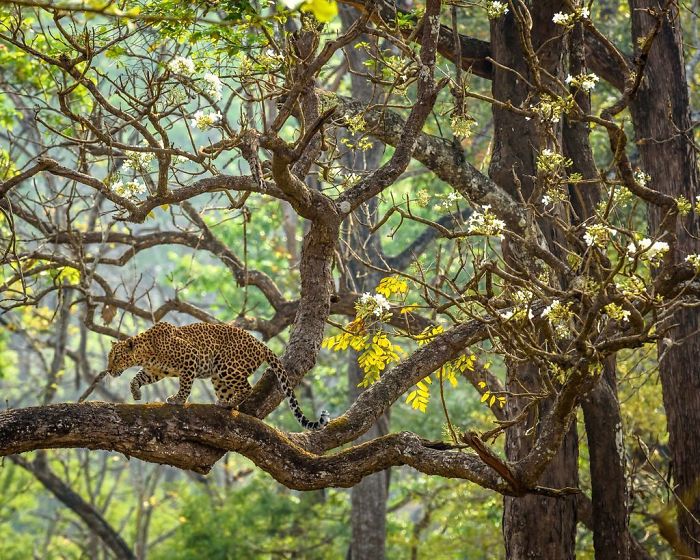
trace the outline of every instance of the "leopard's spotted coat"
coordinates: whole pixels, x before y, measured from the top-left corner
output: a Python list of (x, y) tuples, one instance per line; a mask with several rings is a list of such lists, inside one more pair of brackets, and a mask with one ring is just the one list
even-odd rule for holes
[(131, 392), (135, 400), (141, 400), (140, 386), (154, 383), (166, 377), (180, 377), (180, 388), (177, 394), (168, 397), (167, 402), (173, 404), (184, 404), (188, 399), (195, 378), (211, 378), (217, 398), (217, 404), (236, 408), (248, 395), (252, 389), (248, 379), (263, 362), (268, 362), (287, 398), (294, 416), (305, 429), (318, 429), (328, 423), (329, 413), (323, 410), (319, 421), (314, 422), (307, 419), (301, 411), (284, 367), (278, 357), (264, 344), (244, 330), (231, 325), (199, 323), (178, 327), (166, 322), (160, 322), (151, 328), (137, 335), (113, 344), (108, 361), (108, 370), (112, 376), (120, 376), (126, 368), (139, 365), (143, 367), (131, 382)]

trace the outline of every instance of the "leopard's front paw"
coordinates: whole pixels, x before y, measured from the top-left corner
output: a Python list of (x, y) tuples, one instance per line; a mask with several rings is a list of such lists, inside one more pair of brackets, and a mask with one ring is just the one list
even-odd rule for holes
[(187, 399), (185, 398), (181, 398), (177, 395), (174, 395), (167, 397), (166, 402), (169, 404), (181, 405), (185, 403)]

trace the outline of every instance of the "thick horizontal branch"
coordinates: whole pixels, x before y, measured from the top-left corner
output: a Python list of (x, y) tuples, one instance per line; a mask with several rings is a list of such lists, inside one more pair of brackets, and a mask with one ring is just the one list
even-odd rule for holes
[(300, 490), (353, 486), (366, 476), (393, 466), (408, 465), (424, 473), (468, 480), (502, 493), (510, 492), (508, 485), (474, 454), (450, 448), (444, 443), (425, 440), (412, 433), (402, 432), (378, 438), (331, 455), (316, 455), (301, 448), (285, 434), (250, 416), (211, 405), (128, 405), (93, 402), (78, 404), (61, 404), (4, 411), (0, 413), (0, 457), (39, 449), (62, 448), (83, 448), (116, 451), (151, 462), (165, 464), (202, 473), (207, 473), (226, 450), (240, 453), (287, 487)]

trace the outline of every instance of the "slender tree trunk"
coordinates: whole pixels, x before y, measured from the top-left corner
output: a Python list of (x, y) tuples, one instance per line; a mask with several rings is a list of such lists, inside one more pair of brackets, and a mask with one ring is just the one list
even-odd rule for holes
[[(352, 531), (349, 556), (352, 560), (383, 560), (385, 556), (386, 524), (386, 508), (390, 478), (388, 470), (367, 477), (351, 489), (351, 525)], [(373, 201), (357, 209), (346, 239), (352, 252), (381, 267), (381, 247), (377, 236), (371, 234), (367, 226), (370, 221), (376, 220), (377, 202)], [(349, 288), (357, 292), (373, 291), (381, 277), (379, 273), (370, 270), (350, 255), (347, 260), (350, 273)], [(371, 149), (364, 151), (349, 152), (344, 162), (348, 168), (360, 173), (376, 169), (380, 164), (383, 147), (376, 141)], [(357, 386), (363, 378), (363, 373), (357, 364), (357, 354), (352, 352), (348, 360), (349, 402), (354, 403), (361, 391)], [(351, 92), (354, 99), (370, 102), (374, 95), (371, 83), (353, 74), (351, 78)], [(345, 50), (350, 68), (361, 73), (367, 70), (363, 64), (367, 57), (366, 52), (351, 45)], [(358, 441), (369, 440), (388, 433), (389, 427), (388, 417), (384, 416)], [(340, 13), (344, 28), (348, 29), (359, 15), (355, 9), (341, 4)], [(372, 42), (371, 38), (362, 35), (358, 40)]]
[(49, 491), (68, 508), (80, 517), (92, 534), (97, 536), (107, 548), (111, 551), (115, 558), (122, 560), (135, 560), (136, 556), (117, 532), (109, 525), (100, 512), (74, 491), (52, 472), (42, 453), (33, 463), (19, 456), (10, 456), (11, 460), (33, 474), (42, 484)]
[(596, 560), (626, 560), (630, 557), (628, 527), (627, 491), (625, 473), (625, 458), (623, 445), (621, 416), (615, 378), (615, 360), (612, 356), (605, 365), (603, 376), (590, 393), (583, 399), (582, 404), (590, 457), (590, 471), (592, 491), (592, 524)]
[[(509, 560), (532, 559), (554, 559), (566, 560), (575, 557), (576, 508), (574, 499), (556, 499), (530, 495), (519, 498), (506, 497), (504, 501), (503, 526), (506, 556)], [(533, 123), (502, 109), (494, 107), (494, 148), (489, 172), (492, 178), (518, 198), (521, 192), (526, 198), (532, 193), (536, 153), (542, 144)], [(502, 67), (495, 66), (492, 87), (494, 97), (501, 101), (510, 101), (516, 106), (524, 102), (528, 95), (527, 85), (520, 80), (513, 79), (513, 73), (505, 68), (514, 69), (526, 76), (529, 72), (520, 44), (520, 39), (513, 14), (509, 14), (492, 22), (491, 33), (492, 56)], [(559, 451), (545, 471), (539, 484), (552, 487), (576, 486), (578, 481), (578, 444), (575, 425), (573, 423)], [(535, 48), (558, 33), (552, 22), (552, 14), (562, 9), (560, 2), (552, 0), (526, 2), (532, 15), (531, 35)], [(506, 432), (506, 456), (509, 461), (517, 461), (531, 449), (532, 435), (530, 431), (536, 420), (536, 407), (531, 407), (527, 421), (511, 428)], [(507, 387), (516, 394), (526, 390), (539, 391), (540, 373), (534, 365), (509, 365)], [(541, 64), (553, 75), (562, 75), (567, 47), (560, 39), (555, 39), (541, 53)], [(528, 256), (517, 254), (517, 248), (507, 246), (503, 249), (506, 258), (515, 268), (528, 266)], [(510, 398), (508, 406), (508, 417), (515, 418), (526, 403), (524, 399)], [(540, 416), (551, 405), (549, 401), (540, 401), (537, 406)], [(550, 231), (542, 224), (545, 235), (551, 242)]]
[[(652, 187), (674, 197), (682, 195), (692, 202), (699, 195), (697, 157), (692, 142), (692, 128), (679, 13), (676, 5), (656, 0), (631, 0), (634, 45), (652, 30), (656, 22), (647, 9), (652, 8), (659, 14), (667, 5), (669, 9), (649, 54), (642, 86), (631, 104), (631, 108), (643, 170), (650, 175)], [(700, 392), (700, 337), (697, 333), (700, 323), (697, 310), (688, 309), (677, 313), (674, 318), (675, 327), (669, 331), (659, 345), (659, 370), (668, 424), (671, 466), (675, 492), (682, 502), (677, 506), (679, 534), (686, 550), (678, 551), (700, 558), (700, 526), (696, 520), (700, 517)], [(677, 232), (679, 254), (671, 256), (679, 263), (687, 253), (699, 253), (700, 245), (691, 235), (698, 235), (698, 221), (691, 212)], [(650, 208), (649, 216), (651, 233), (655, 232), (663, 216), (656, 208)]]
[[(582, 401), (582, 405), (589, 449), (589, 460), (592, 491), (591, 522), (596, 560), (627, 560), (630, 556), (629, 520), (621, 414), (616, 385), (616, 356), (610, 356), (604, 364), (604, 372), (596, 386)], [(597, 182), (600, 176), (590, 144), (590, 129), (587, 123), (570, 121), (566, 118), (563, 130), (564, 152), (573, 162), (570, 171), (579, 174), (590, 182), (584, 186), (575, 184), (570, 186), (569, 192), (575, 221), (580, 223), (594, 216), (596, 204), (600, 201), (601, 185)], [(587, 73), (583, 25), (579, 22), (569, 34), (570, 65), (569, 72), (573, 76)], [(590, 94), (580, 90), (575, 94), (576, 102), (586, 113), (591, 111)]]

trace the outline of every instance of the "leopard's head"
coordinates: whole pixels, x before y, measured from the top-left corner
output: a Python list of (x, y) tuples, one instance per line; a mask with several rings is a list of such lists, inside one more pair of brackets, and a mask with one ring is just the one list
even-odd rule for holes
[(108, 371), (110, 375), (116, 377), (121, 375), (124, 370), (137, 364), (135, 352), (136, 344), (133, 336), (125, 340), (113, 342), (113, 344), (108, 359)]

